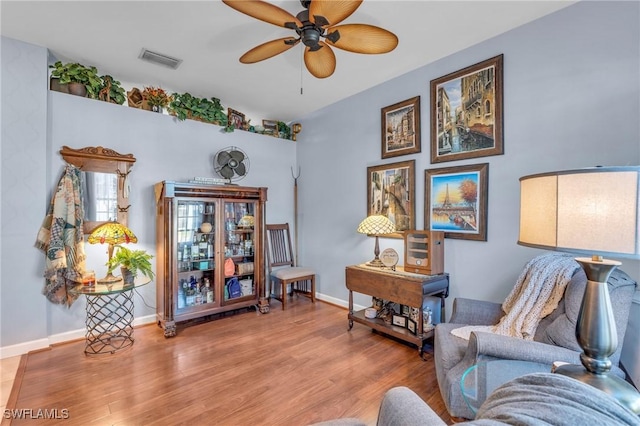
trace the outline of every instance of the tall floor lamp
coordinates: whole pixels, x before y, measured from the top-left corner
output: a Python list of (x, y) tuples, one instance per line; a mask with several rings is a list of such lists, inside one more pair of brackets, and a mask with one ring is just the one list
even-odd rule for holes
[(618, 348), (617, 333), (607, 283), (610, 274), (621, 262), (603, 259), (603, 255), (625, 258), (640, 259), (640, 223), (639, 194), (640, 167), (599, 167), (526, 176), (521, 178), (520, 231), (518, 245), (569, 252), (592, 256), (575, 258), (586, 272), (587, 282), (576, 325), (576, 338), (583, 352), (580, 356), (582, 365), (564, 365), (556, 369), (556, 373), (566, 375), (605, 391), (636, 413), (640, 415), (640, 395), (636, 389), (624, 380), (610, 373), (612, 364), (608, 357)]

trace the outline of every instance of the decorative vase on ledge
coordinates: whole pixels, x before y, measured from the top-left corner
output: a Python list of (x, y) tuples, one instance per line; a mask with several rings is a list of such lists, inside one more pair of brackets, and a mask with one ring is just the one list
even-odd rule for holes
[(68, 83), (68, 91), (69, 93), (77, 96), (86, 97), (87, 95), (87, 90), (85, 84), (76, 82), (70, 82), (72, 83)]
[(152, 111), (158, 113), (163, 113), (163, 109), (162, 106), (154, 105), (151, 108)]

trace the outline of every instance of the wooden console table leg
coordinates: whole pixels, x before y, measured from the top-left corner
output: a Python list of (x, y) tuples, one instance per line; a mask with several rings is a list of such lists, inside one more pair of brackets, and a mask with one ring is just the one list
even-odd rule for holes
[(352, 318), (353, 312), (353, 293), (350, 289), (349, 294), (349, 325), (348, 330), (351, 330), (353, 326), (354, 323)]

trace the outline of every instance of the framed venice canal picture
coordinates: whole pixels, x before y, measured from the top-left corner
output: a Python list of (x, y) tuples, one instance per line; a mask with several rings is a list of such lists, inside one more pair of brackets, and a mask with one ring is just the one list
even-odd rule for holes
[(436, 163), (503, 154), (503, 55), (500, 55), (431, 81), (431, 163)]
[(374, 215), (384, 215), (394, 223), (397, 233), (385, 235), (383, 237), (396, 238), (403, 238), (403, 231), (415, 229), (415, 160), (393, 163), (377, 166), (367, 167), (367, 216)]
[(483, 241), (487, 241), (488, 172), (488, 163), (425, 170), (425, 230), (444, 231), (446, 238), (451, 238)]

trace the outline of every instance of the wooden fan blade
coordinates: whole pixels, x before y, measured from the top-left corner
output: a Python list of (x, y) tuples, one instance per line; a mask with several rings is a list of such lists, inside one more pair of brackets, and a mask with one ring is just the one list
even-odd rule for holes
[[(382, 28), (365, 24), (346, 24), (327, 29), (327, 37), (326, 41), (330, 44), (340, 49), (356, 53), (371, 54), (378, 54), (390, 52), (398, 45), (398, 39), (396, 35)], [(339, 38), (334, 42), (331, 41), (337, 31)]]
[(300, 40), (293, 37), (287, 37), (270, 41), (253, 48), (240, 57), (240, 62), (245, 64), (254, 63), (273, 57), (288, 50), (297, 44)]
[(330, 47), (324, 42), (320, 41), (318, 44), (322, 47), (317, 50), (313, 51), (308, 47), (306, 47), (304, 55), (304, 61), (307, 68), (312, 75), (317, 78), (326, 78), (332, 75), (335, 70), (336, 64), (336, 58), (334, 53)]
[(282, 27), (289, 28), (286, 24), (289, 23), (293, 23), (298, 27), (302, 27), (302, 24), (299, 19), (288, 12), (272, 4), (257, 0), (222, 0), (225, 4), (238, 11), (252, 17), (265, 22)]
[(312, 0), (309, 9), (309, 19), (315, 23), (315, 16), (323, 16), (328, 22), (328, 26), (334, 26), (348, 17), (359, 7), (363, 0)]

